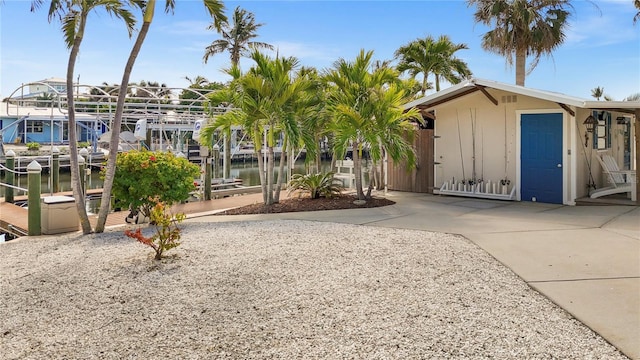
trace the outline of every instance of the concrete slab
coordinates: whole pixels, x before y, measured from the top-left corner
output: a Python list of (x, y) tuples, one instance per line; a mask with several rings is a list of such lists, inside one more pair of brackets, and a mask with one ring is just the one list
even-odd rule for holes
[(640, 277), (640, 242), (625, 236), (615, 234), (599, 229), (579, 229), (576, 230), (546, 231), (493, 234), (463, 234), (511, 269), (526, 281), (544, 281), (630, 277)]
[(640, 359), (640, 305), (640, 278), (632, 278), (630, 279), (614, 279), (528, 283), (535, 289), (569, 312), (577, 319), (592, 329), (632, 359)]
[[(540, 229), (542, 225), (533, 223), (525, 218), (524, 219), (489, 216), (485, 215), (483, 211), (478, 212), (474, 211), (453, 213), (448, 208), (443, 208), (442, 211), (422, 212), (417, 212), (403, 216), (390, 219), (379, 220), (368, 224), (381, 227), (404, 228), (422, 230), (437, 231), (458, 234), (485, 233), (498, 233), (518, 231), (536, 231)], [(558, 230), (577, 229), (579, 227), (554, 223), (549, 223), (543, 228), (549, 230)]]
[(640, 240), (640, 207), (633, 208), (633, 210), (623, 214), (613, 219), (604, 225), (602, 228), (612, 232), (618, 233), (635, 239)]

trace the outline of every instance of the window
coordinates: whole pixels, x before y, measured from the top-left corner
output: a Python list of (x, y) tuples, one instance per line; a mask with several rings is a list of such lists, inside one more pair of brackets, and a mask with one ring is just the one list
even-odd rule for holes
[(598, 123), (594, 130), (593, 143), (593, 148), (599, 150), (608, 150), (611, 146), (611, 113), (603, 111), (593, 111), (593, 115), (595, 119), (597, 119)]
[(27, 121), (27, 132), (30, 133), (43, 133), (43, 122), (41, 121)]

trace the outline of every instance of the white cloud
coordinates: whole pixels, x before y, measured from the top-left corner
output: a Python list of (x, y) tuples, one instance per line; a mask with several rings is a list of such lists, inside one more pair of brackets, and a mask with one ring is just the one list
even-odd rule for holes
[(340, 57), (338, 49), (328, 47), (323, 45), (306, 43), (302, 43), (283, 41), (271, 42), (276, 52), (283, 56), (293, 56), (312, 66), (316, 66), (320, 64), (323, 66), (328, 66)]
[(206, 30), (210, 23), (203, 21), (177, 21), (162, 25), (158, 27), (158, 31), (164, 33), (174, 35), (204, 36), (214, 34), (212, 35), (218, 36), (214, 30)]
[(622, 2), (609, 0), (606, 6), (601, 6), (597, 8), (593, 6), (579, 9), (570, 23), (567, 33), (566, 44), (571, 46), (580, 47), (595, 47), (611, 45), (630, 41), (638, 39), (638, 34), (632, 26), (622, 26), (626, 23), (631, 24), (635, 13), (631, 10), (634, 6), (626, 6), (627, 2), (631, 5), (631, 1), (625, 1), (624, 6), (618, 6)]

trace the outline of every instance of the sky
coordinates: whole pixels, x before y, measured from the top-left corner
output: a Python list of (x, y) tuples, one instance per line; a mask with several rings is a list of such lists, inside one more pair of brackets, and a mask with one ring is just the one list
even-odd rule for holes
[[(374, 51), (375, 60), (391, 60), (396, 49), (414, 40), (428, 36), (448, 35), (454, 43), (465, 43), (469, 49), (458, 51), (455, 55), (467, 63), (474, 77), (515, 84), (515, 69), (507, 65), (504, 57), (482, 50), (481, 39), (488, 28), (473, 21), (474, 9), (462, 0), (382, 1), (224, 1), (229, 16), (237, 5), (252, 12), (258, 22), (265, 24), (258, 29), (258, 41), (272, 44), (282, 56), (296, 56), (302, 65), (326, 69), (339, 59), (353, 60), (361, 49)], [(526, 77), (525, 86), (532, 88), (551, 91), (592, 100), (591, 90), (599, 86), (614, 100), (621, 100), (640, 91), (640, 22), (634, 25), (632, 20), (637, 11), (632, 0), (573, 0), (574, 14), (570, 19), (564, 43), (549, 57), (543, 57), (534, 71)], [(131, 82), (151, 81), (165, 84), (170, 87), (186, 87), (190, 84), (184, 77), (204, 76), (210, 81), (226, 82), (228, 78), (220, 70), (230, 66), (229, 53), (218, 54), (203, 63), (204, 48), (220, 36), (214, 31), (205, 29), (212, 22), (200, 0), (176, 0), (177, 5), (174, 15), (167, 14), (159, 7), (132, 73)], [(64, 43), (59, 21), (47, 22), (47, 4), (35, 12), (30, 11), (31, 0), (1, 0), (0, 5), (0, 99), (9, 96), (23, 84), (52, 77), (65, 78), (69, 52)], [(129, 38), (123, 23), (104, 12), (93, 12), (90, 16), (74, 75), (84, 85), (119, 84), (127, 57), (135, 40)], [(244, 71), (250, 68), (251, 61), (243, 58), (240, 65)], [(451, 85), (441, 84), (443, 89)]]

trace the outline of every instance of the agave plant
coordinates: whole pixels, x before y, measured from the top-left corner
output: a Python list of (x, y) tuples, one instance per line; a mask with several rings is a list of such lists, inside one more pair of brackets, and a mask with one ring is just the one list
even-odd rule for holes
[(304, 174), (294, 174), (289, 182), (289, 194), (295, 192), (299, 192), (299, 198), (303, 194), (308, 193), (313, 200), (321, 197), (325, 197), (329, 198), (335, 195), (339, 195), (344, 188), (340, 180), (335, 178), (333, 172), (326, 172), (328, 173)]

